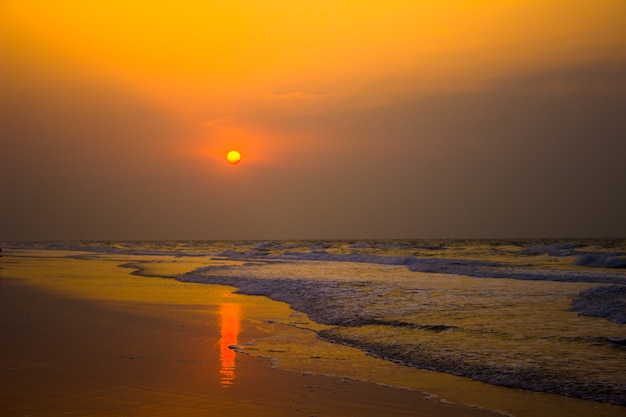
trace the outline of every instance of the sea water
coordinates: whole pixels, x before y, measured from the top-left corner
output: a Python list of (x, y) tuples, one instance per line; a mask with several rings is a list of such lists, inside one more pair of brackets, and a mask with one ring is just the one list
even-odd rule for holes
[[(170, 261), (171, 268), (161, 275), (184, 281), (233, 285), (246, 294), (262, 295), (290, 304), (308, 317), (295, 317), (288, 325), (310, 328), (321, 339), (356, 347), (372, 355), (418, 368), (440, 371), (498, 385), (522, 388), (626, 405), (626, 347), (619, 342), (626, 337), (626, 239), (598, 240), (440, 240), (246, 241), (78, 242), (48, 242), (11, 245), (16, 247), (74, 250), (111, 254), (198, 257), (191, 270), (182, 269)], [(241, 346), (240, 350), (278, 356), (282, 349), (262, 347), (276, 342), (268, 339)], [(139, 274), (160, 275), (135, 262)]]

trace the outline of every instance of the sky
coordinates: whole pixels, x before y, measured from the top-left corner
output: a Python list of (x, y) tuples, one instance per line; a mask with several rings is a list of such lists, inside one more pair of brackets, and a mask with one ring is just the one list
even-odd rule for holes
[[(0, 240), (294, 239), (601, 237), (626, 237), (626, 0), (536, 0), (520, 1), (390, 0), (242, 1), (0, 0)], [(227, 164), (226, 153), (237, 149), (243, 157), (238, 165)]]

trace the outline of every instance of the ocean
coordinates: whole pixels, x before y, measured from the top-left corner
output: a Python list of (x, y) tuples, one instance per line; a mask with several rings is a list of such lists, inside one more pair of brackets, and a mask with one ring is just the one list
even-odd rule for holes
[[(518, 240), (346, 240), (59, 242), (9, 243), (2, 245), (16, 251), (23, 249), (47, 249), (80, 251), (82, 256), (136, 256), (128, 265), (138, 275), (176, 279), (183, 282), (230, 285), (243, 294), (260, 295), (288, 303), (299, 313), (282, 325), (310, 329), (321, 340), (355, 347), (370, 355), (411, 366), (466, 377), (488, 383), (626, 405), (626, 258), (626, 239)], [(288, 338), (270, 335), (231, 348), (238, 351), (282, 361), (298, 356), (298, 350)], [(329, 373), (316, 367), (315, 359), (305, 363), (298, 359), (310, 372)], [(155, 268), (154, 257), (163, 256), (163, 264)], [(150, 262), (140, 260), (146, 255), (150, 255)]]

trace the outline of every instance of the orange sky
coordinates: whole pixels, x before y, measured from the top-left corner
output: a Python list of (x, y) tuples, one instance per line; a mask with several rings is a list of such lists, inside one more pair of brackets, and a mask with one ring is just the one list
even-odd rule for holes
[[(624, 122), (616, 119), (626, 94), (626, 3), (620, 0), (578, 1), (227, 1), (1, 1), (2, 69), (2, 179), (4, 183), (1, 232), (9, 239), (54, 238), (135, 238), (448, 237), (474, 235), (613, 234), (616, 221), (596, 229), (557, 214), (576, 202), (576, 184), (603, 183), (581, 211), (611, 220), (624, 205), (623, 199), (602, 201), (602, 187), (616, 186), (623, 169), (614, 156), (623, 150)], [(229, 149), (239, 149), (244, 157), (238, 166), (228, 166), (224, 158)], [(598, 162), (583, 160), (598, 146)], [(512, 224), (521, 216), (528, 219), (523, 226)], [(94, 225), (92, 213), (107, 227)], [(580, 173), (583, 161), (593, 169)], [(618, 230), (626, 234), (623, 219)]]

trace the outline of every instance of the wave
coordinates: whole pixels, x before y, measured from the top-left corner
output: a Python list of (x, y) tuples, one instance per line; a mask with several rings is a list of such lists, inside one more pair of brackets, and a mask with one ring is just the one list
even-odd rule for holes
[[(579, 375), (567, 374), (539, 365), (530, 365), (524, 362), (495, 363), (481, 360), (472, 360), (471, 356), (466, 354), (454, 354), (418, 341), (411, 343), (399, 343), (392, 337), (372, 337), (366, 332), (351, 332), (343, 328), (333, 328), (318, 332), (322, 339), (362, 349), (374, 356), (406, 365), (470, 378), (495, 385), (552, 393), (617, 404), (626, 405), (626, 390), (624, 386), (607, 384), (603, 379), (596, 380)], [(381, 333), (380, 328), (374, 328), (372, 332)]]
[(621, 252), (618, 252), (610, 254), (593, 254), (591, 253), (580, 256), (574, 261), (574, 264), (580, 266), (594, 267), (605, 268), (626, 268), (626, 258), (620, 257), (624, 254)]
[(123, 255), (188, 257), (203, 256), (218, 252), (228, 245), (229, 248), (232, 244), (219, 241), (31, 241), (29, 242), (10, 242), (3, 245), (8, 248), (20, 250), (55, 250)]
[(623, 238), (579, 241), (535, 240), (514, 241), (508, 240), (369, 240), (333, 241), (313, 240), (225, 241), (90, 241), (68, 242), (26, 242), (10, 244), (13, 248), (53, 249), (99, 253), (152, 256), (199, 257), (204, 256), (228, 258), (234, 260), (266, 260), (348, 262), (406, 266), (410, 271), (470, 276), (480, 278), (505, 278), (521, 280), (532, 280), (626, 284), (626, 274), (621, 270), (626, 269), (626, 242)]
[(581, 292), (577, 298), (572, 303), (571, 311), (577, 311), (582, 315), (594, 317), (602, 317), (619, 324), (626, 324), (626, 286), (604, 286), (589, 289)]
[(584, 248), (589, 246), (589, 243), (571, 242), (566, 243), (542, 244), (529, 246), (519, 252), (518, 255), (534, 256), (544, 254), (551, 256), (572, 256), (580, 252), (573, 250), (575, 249)]
[[(360, 253), (332, 253), (325, 250), (313, 250), (309, 252), (302, 252), (286, 251), (278, 255), (256, 249), (242, 251), (227, 250), (219, 253), (218, 256), (234, 259), (244, 260), (257, 259), (273, 260), (306, 261), (348, 262), (406, 266), (410, 271), (419, 272), (462, 275), (480, 278), (504, 278), (522, 280), (537, 280), (571, 282), (584, 282), (618, 284), (626, 284), (626, 276), (622, 273), (614, 273), (603, 271), (544, 269), (529, 267), (525, 268), (503, 262), (449, 258), (424, 258), (412, 256), (389, 256)], [(611, 265), (618, 265), (617, 258), (611, 258)], [(620, 266), (612, 266), (616, 268)]]

